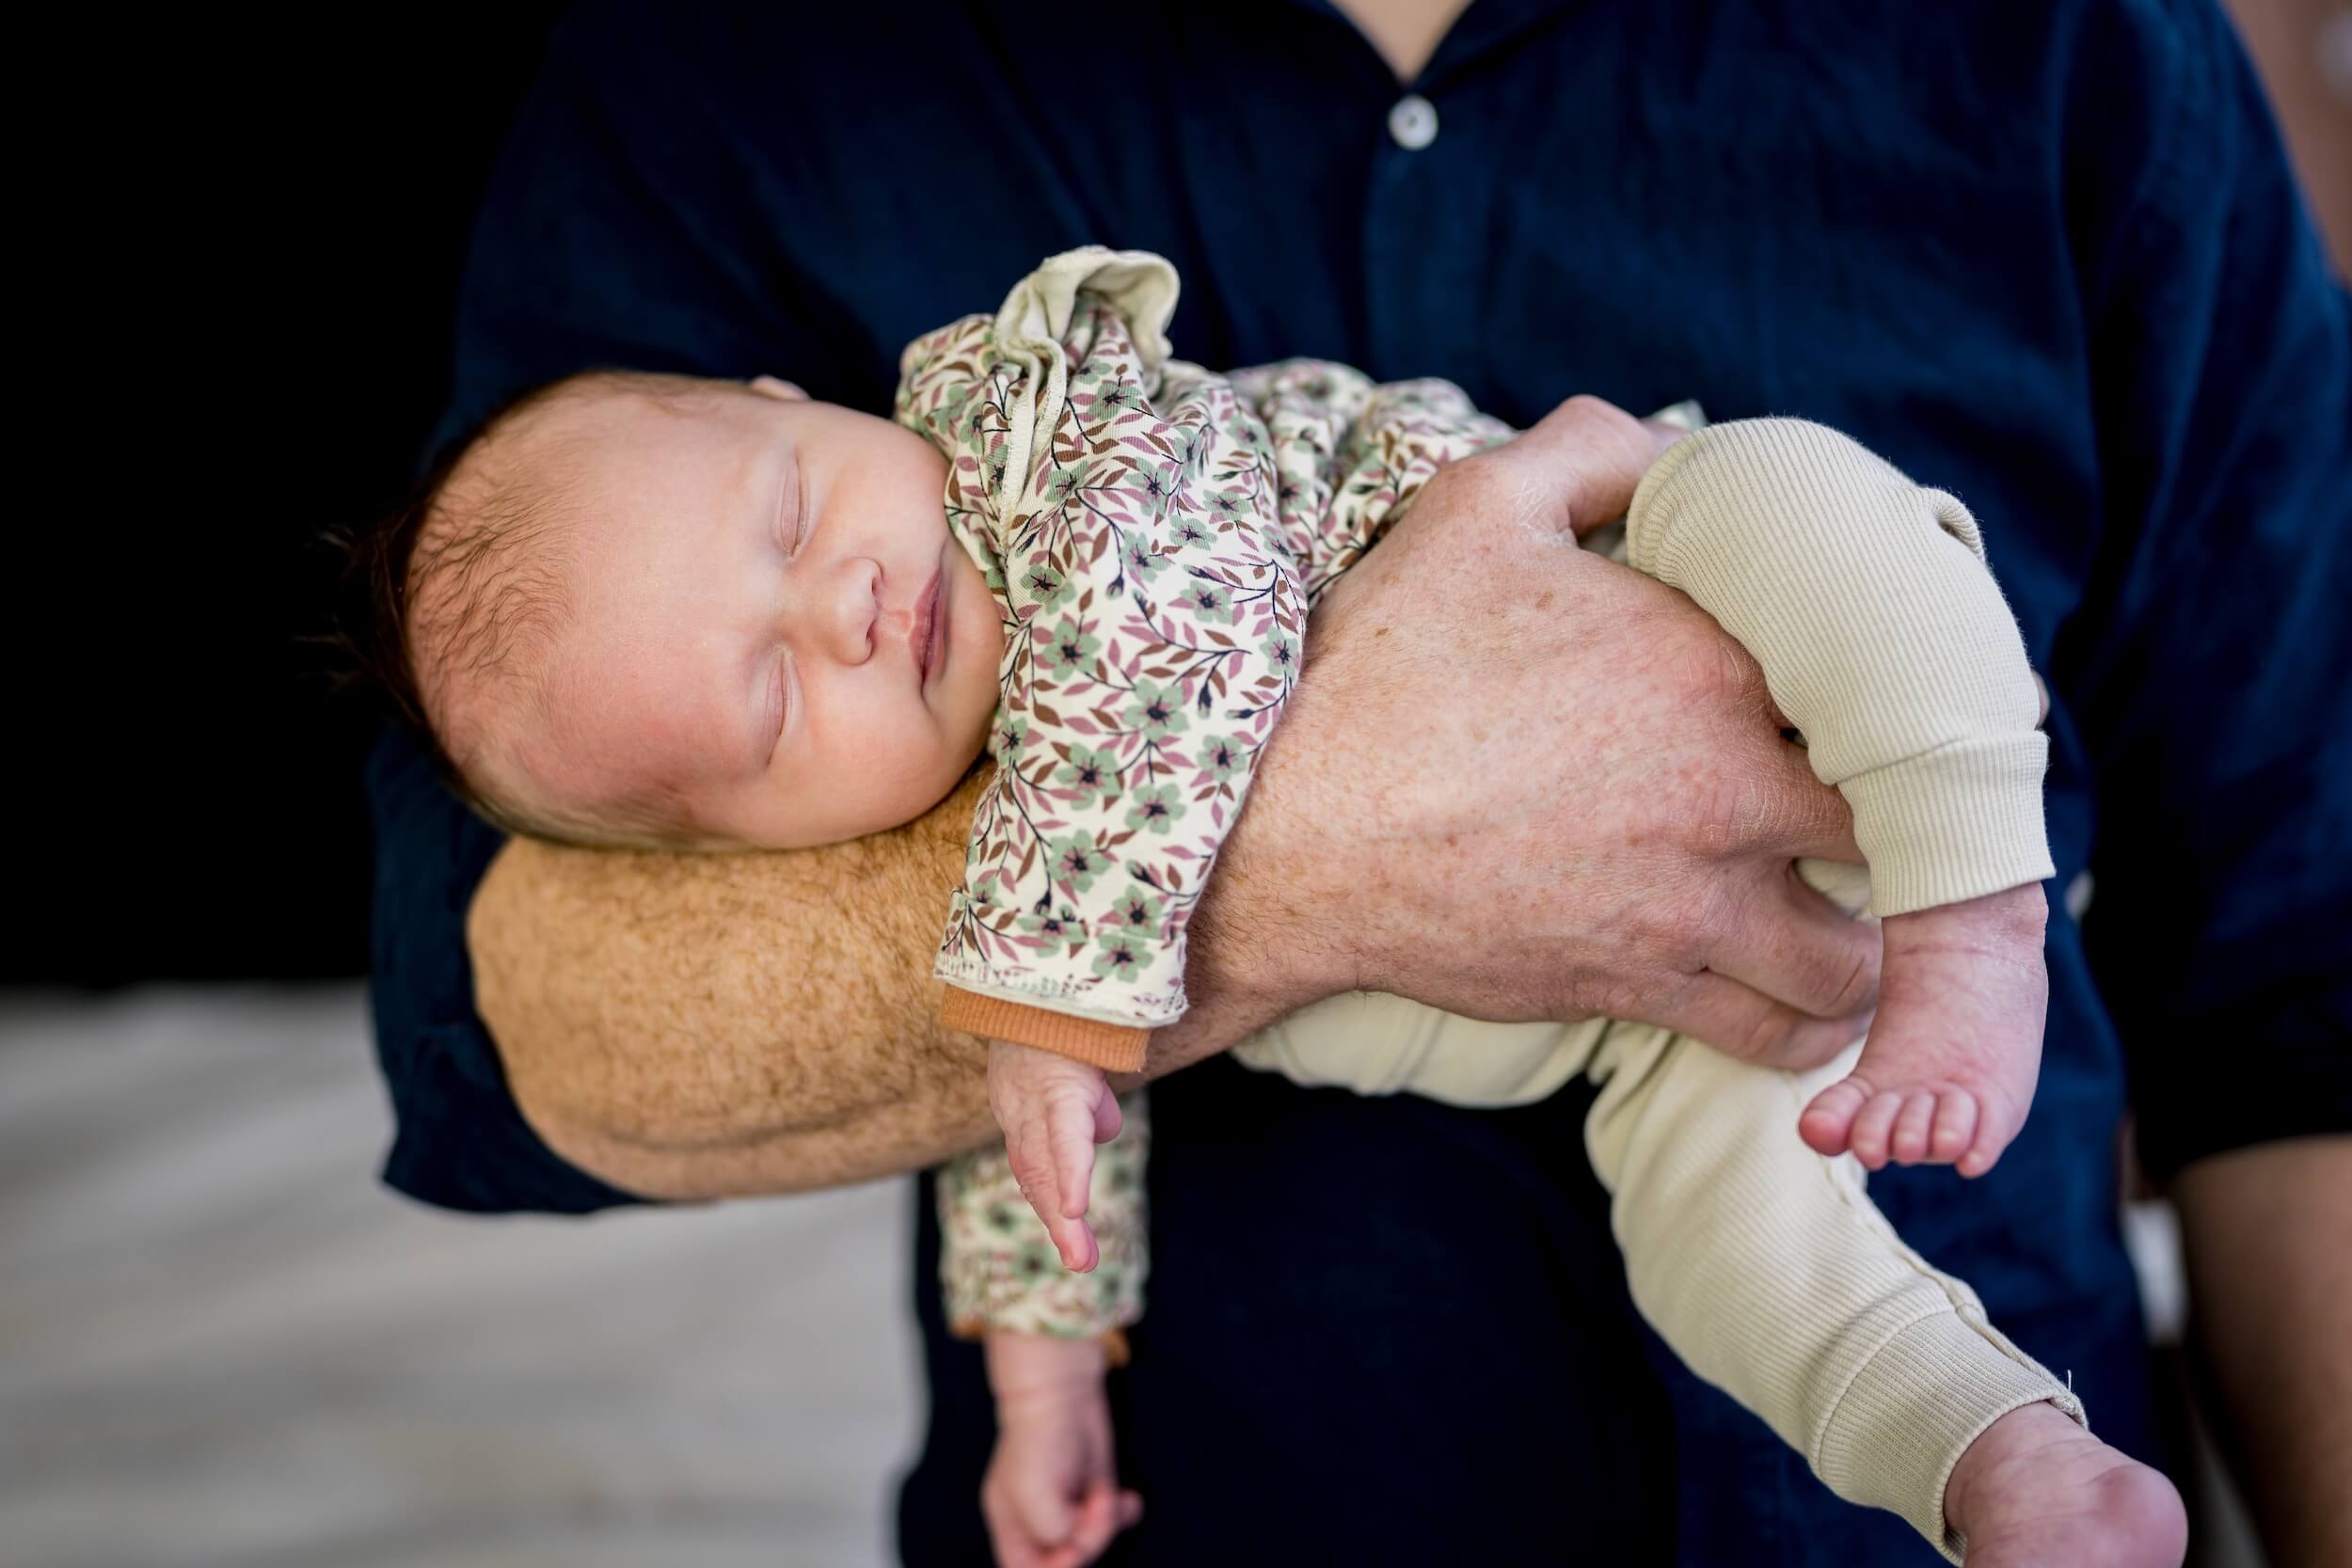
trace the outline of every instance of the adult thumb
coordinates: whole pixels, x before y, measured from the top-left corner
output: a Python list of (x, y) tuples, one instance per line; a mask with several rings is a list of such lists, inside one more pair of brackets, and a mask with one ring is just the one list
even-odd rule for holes
[(1566, 401), (1513, 441), (1487, 455), (1513, 465), (1524, 490), (1530, 521), (1581, 536), (1626, 513), (1640, 482), (1660, 454), (1686, 433), (1670, 426), (1645, 421), (1595, 396), (1580, 395)]

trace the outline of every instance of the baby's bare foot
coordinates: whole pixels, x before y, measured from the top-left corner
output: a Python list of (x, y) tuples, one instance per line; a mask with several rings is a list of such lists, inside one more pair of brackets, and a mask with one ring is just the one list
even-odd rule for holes
[(1946, 1487), (1947, 1522), (1966, 1538), (1966, 1568), (2178, 1568), (2185, 1555), (2186, 1526), (2182, 1501), (2167, 1478), (2103, 1443), (2049, 1403), (2039, 1403), (2008, 1413), (1980, 1434), (1961, 1458)]
[(1993, 1165), (2022, 1126), (2037, 1082), (2048, 989), (2042, 947), (2047, 911), (2040, 883), (1887, 919), (1883, 923), (1883, 953), (1880, 1006), (1852, 1074), (1818, 1095), (1801, 1117), (1800, 1135), (1824, 1156), (1851, 1151), (1870, 1170), (1893, 1164), (1956, 1164), (1963, 1177), (1979, 1175)]

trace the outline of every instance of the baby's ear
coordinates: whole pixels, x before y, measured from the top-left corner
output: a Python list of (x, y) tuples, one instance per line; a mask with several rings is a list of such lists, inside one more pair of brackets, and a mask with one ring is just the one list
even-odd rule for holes
[(796, 385), (770, 375), (755, 376), (749, 384), (752, 390), (762, 395), (787, 402), (809, 401), (808, 394)]

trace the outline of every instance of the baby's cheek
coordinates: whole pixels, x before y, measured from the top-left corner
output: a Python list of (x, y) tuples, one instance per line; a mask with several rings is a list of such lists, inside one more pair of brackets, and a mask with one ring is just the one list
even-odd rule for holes
[(992, 736), (993, 710), (965, 735), (958, 735), (930, 713), (899, 734), (889, 756), (876, 773), (897, 781), (892, 811), (899, 823), (911, 822), (926, 814), (950, 794), (985, 751)]

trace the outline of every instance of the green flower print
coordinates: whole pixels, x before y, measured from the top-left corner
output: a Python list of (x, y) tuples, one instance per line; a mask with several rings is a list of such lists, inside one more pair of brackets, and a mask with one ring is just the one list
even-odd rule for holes
[(1219, 783), (1228, 782), (1246, 766), (1250, 753), (1248, 743), (1237, 736), (1227, 736), (1206, 743), (1198, 753), (1202, 764)]
[(1185, 807), (1179, 789), (1173, 784), (1139, 785), (1129, 797), (1134, 803), (1126, 817), (1126, 826), (1132, 831), (1146, 831), (1166, 835), (1183, 816)]
[(1176, 493), (1181, 483), (1180, 474), (1174, 465), (1144, 463), (1130, 476), (1130, 484), (1147, 498), (1155, 512)]
[(1172, 686), (1164, 687), (1148, 680), (1138, 680), (1125, 714), (1126, 723), (1153, 741), (1166, 739), (1188, 727), (1182, 693)]
[(1091, 662), (1103, 646), (1100, 640), (1086, 633), (1075, 618), (1064, 616), (1043, 637), (1033, 637), (1031, 650), (1040, 674), (1050, 674), (1058, 670), (1077, 674), (1087, 673)]
[(1085, 894), (1112, 863), (1111, 858), (1104, 853), (1091, 834), (1080, 831), (1051, 842), (1048, 847), (1051, 857), (1051, 873), (1056, 881), (1067, 884), (1074, 893)]
[(1044, 938), (1051, 942), (1084, 942), (1089, 936), (1088, 925), (1067, 903), (1050, 911), (1034, 911), (1019, 918), (1018, 927), (1025, 934)]
[(1092, 970), (1097, 976), (1133, 982), (1142, 972), (1148, 960), (1148, 946), (1139, 937), (1121, 931), (1105, 931), (1097, 940), (1102, 950), (1094, 959)]
[(1153, 550), (1141, 535), (1129, 538), (1122, 553), (1123, 567), (1140, 583), (1148, 583), (1168, 565), (1168, 560)]
[(1105, 929), (1122, 929), (1147, 934), (1156, 927), (1163, 911), (1163, 899), (1154, 890), (1140, 883), (1132, 883), (1107, 913)]
[(990, 753), (1004, 767), (1015, 766), (1028, 739), (1028, 721), (1025, 718), (1000, 714), (991, 736)]
[(1070, 803), (1071, 809), (1080, 811), (1090, 809), (1098, 797), (1106, 800), (1116, 795), (1119, 788), (1120, 769), (1116, 756), (1107, 750), (1096, 751), (1073, 743), (1069, 750), (1069, 761), (1056, 772), (1055, 783), (1076, 792)]
[(1269, 633), (1261, 644), (1261, 653), (1280, 672), (1286, 675), (1295, 675), (1297, 668), (1298, 651), (1296, 639), (1278, 629)]
[(1090, 464), (1089, 460), (1082, 459), (1073, 464), (1057, 467), (1048, 477), (1044, 489), (1047, 499), (1057, 505), (1065, 504), (1085, 486)]
[(1042, 608), (1056, 608), (1074, 594), (1074, 584), (1063, 574), (1047, 562), (1032, 562), (1023, 570), (1020, 580), (1025, 591)]
[(1203, 624), (1231, 625), (1234, 619), (1231, 591), (1223, 585), (1197, 578), (1184, 592), (1178, 602), (1186, 608), (1195, 619)]

